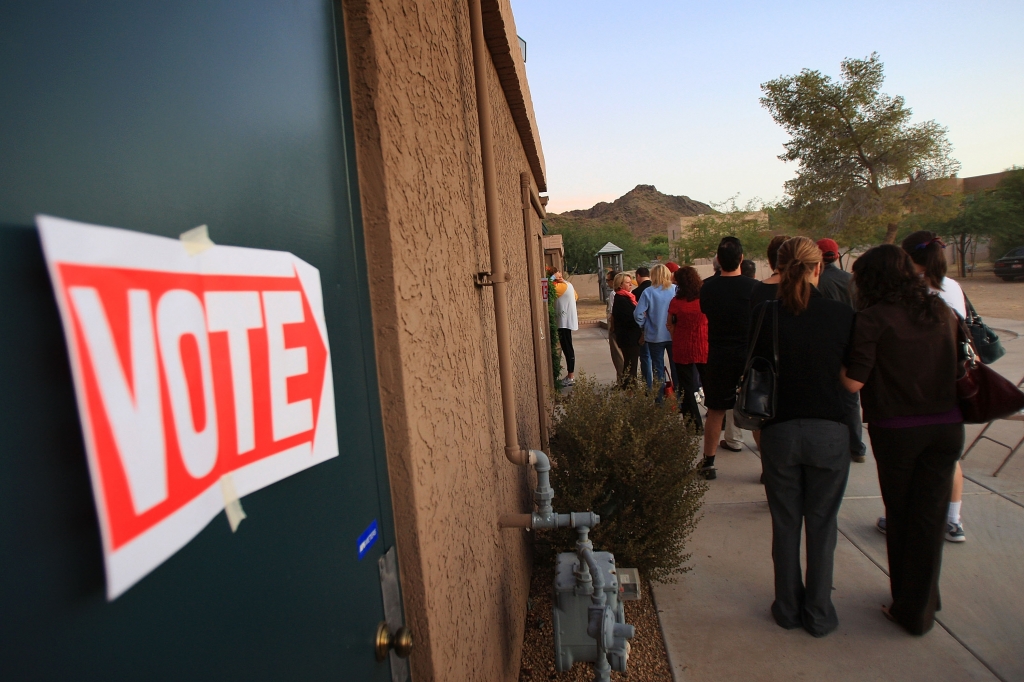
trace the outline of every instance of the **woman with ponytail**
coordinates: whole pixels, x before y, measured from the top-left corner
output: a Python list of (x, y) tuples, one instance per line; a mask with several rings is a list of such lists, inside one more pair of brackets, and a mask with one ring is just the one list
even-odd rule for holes
[[(770, 609), (778, 625), (788, 629), (802, 627), (818, 638), (838, 627), (838, 617), (831, 599), (834, 554), (837, 541), (837, 516), (849, 475), (850, 455), (840, 374), (855, 315), (848, 305), (823, 297), (816, 288), (823, 267), (821, 253), (814, 241), (797, 236), (783, 243), (778, 253), (778, 301), (764, 301), (755, 308), (751, 320), (766, 312), (754, 347), (757, 357), (773, 358), (773, 315), (778, 314), (778, 358), (775, 418), (767, 422), (760, 433), (765, 488), (772, 517), (773, 535), (772, 553), (775, 572), (775, 600)], [(806, 583), (801, 571), (801, 535), (806, 532)]]
[(849, 391), (860, 391), (886, 513), (885, 526), (892, 604), (882, 611), (912, 634), (921, 635), (931, 629), (939, 602), (939, 581), (943, 540), (947, 527), (947, 512), (956, 464), (964, 445), (964, 427), (956, 392), (958, 365), (957, 340), (958, 322), (948, 306), (929, 291), (906, 251), (893, 245), (882, 245), (865, 252), (853, 266), (858, 311), (842, 381)]

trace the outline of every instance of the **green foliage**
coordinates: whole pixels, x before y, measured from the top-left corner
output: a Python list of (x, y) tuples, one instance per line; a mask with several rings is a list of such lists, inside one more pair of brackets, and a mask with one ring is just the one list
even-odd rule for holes
[[(551, 444), (552, 469), (551, 480), (556, 495), (554, 505), (558, 511), (597, 511), (602, 522), (590, 532), (595, 548), (613, 552), (619, 566), (637, 567), (647, 579), (671, 582), (674, 576), (686, 572), (689, 555), (684, 553), (686, 540), (695, 529), (707, 484), (698, 474), (699, 437), (689, 419), (684, 421), (670, 402), (655, 405), (653, 393), (639, 388), (629, 393), (581, 375), (571, 393), (559, 401)], [(555, 531), (558, 545), (572, 547), (576, 534), (570, 529)]]
[[(811, 215), (793, 216), (795, 223), (807, 223), (809, 218), (827, 219), (828, 233), (842, 244), (858, 245), (876, 242), (879, 235), (888, 243), (894, 241), (902, 215), (908, 210), (914, 210), (929, 179), (950, 177), (959, 170), (959, 162), (952, 158), (946, 129), (934, 121), (910, 124), (911, 112), (902, 97), (880, 93), (884, 66), (875, 52), (866, 59), (843, 59), (840, 79), (835, 81), (816, 70), (805, 69), (795, 76), (783, 76), (763, 84), (761, 103), (791, 136), (779, 158), (784, 161), (796, 161), (799, 165), (796, 177), (785, 184), (789, 208), (798, 213), (806, 211)], [(900, 188), (885, 190), (899, 184)]]
[(706, 215), (698, 218), (675, 245), (681, 262), (691, 263), (698, 258), (714, 258), (720, 239), (726, 236), (733, 236), (739, 238), (743, 246), (747, 258), (764, 258), (769, 243), (773, 235), (770, 223), (761, 216), (751, 215), (751, 211), (738, 210), (735, 206), (730, 211), (713, 215)]
[(973, 203), (967, 207), (966, 216), (972, 224), (982, 224), (986, 226), (985, 233), (992, 236), (990, 249), (992, 253), (993, 259), (1001, 257), (1012, 248), (1024, 245), (1024, 168), (1014, 167), (1008, 177), (1003, 179), (995, 190), (976, 197)]
[(982, 238), (990, 237), (990, 252), (993, 258), (997, 258), (1013, 248), (1024, 245), (1024, 168), (1014, 167), (995, 189), (968, 195), (955, 194), (937, 201), (938, 208), (934, 208), (927, 214), (911, 214), (901, 222), (897, 238), (902, 239), (906, 234), (921, 229), (931, 230), (949, 239), (957, 250), (960, 274), (964, 275), (969, 252)]
[(556, 297), (553, 283), (549, 280), (548, 295), (549, 331), (549, 335), (552, 357), (553, 381), (556, 388), (561, 388), (561, 383), (559, 378), (561, 373), (561, 355), (557, 330), (557, 318), (555, 308), (555, 301)]
[(625, 269), (630, 270), (649, 261), (658, 259), (667, 260), (669, 250), (666, 235), (656, 235), (648, 243), (637, 239), (626, 225), (620, 222), (596, 223), (592, 221), (553, 216), (545, 222), (548, 234), (562, 234), (565, 253), (565, 272), (576, 274), (595, 273), (597, 267), (596, 254), (606, 243), (611, 242), (623, 249), (623, 260)]

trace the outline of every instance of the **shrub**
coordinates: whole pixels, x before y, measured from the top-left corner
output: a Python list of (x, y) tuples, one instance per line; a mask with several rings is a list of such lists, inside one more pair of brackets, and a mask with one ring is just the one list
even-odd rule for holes
[(549, 279), (548, 302), (549, 338), (551, 347), (552, 361), (553, 381), (556, 389), (561, 389), (561, 381), (559, 377), (561, 373), (561, 353), (557, 328), (557, 317), (555, 309), (555, 298), (554, 285)]
[[(582, 375), (569, 395), (559, 399), (551, 441), (552, 481), (555, 511), (596, 511), (602, 518), (590, 535), (596, 549), (613, 552), (618, 565), (638, 568), (646, 578), (672, 583), (675, 576), (688, 571), (689, 554), (684, 554), (685, 542), (695, 528), (707, 484), (697, 471), (699, 460), (699, 436), (689, 420), (683, 420), (669, 400), (661, 405), (654, 404), (654, 393), (638, 388), (630, 393)], [(574, 547), (575, 531), (563, 528), (553, 540), (565, 547)]]

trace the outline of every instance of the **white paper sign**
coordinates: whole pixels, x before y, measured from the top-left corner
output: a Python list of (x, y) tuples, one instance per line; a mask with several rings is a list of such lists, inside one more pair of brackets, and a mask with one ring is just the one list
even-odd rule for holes
[(191, 256), (182, 241), (39, 215), (37, 221), (66, 336), (104, 547), (108, 600), (117, 597), (195, 537), (225, 506), (222, 477), (242, 496), (338, 455), (331, 362), (318, 270), (290, 253), (215, 245)]

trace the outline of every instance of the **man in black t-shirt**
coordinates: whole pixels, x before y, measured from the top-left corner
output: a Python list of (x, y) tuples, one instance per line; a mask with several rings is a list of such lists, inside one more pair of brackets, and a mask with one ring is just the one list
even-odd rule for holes
[[(639, 363), (641, 374), (648, 388), (651, 388), (653, 384), (653, 376), (651, 360), (648, 345), (645, 343), (640, 346)], [(641, 266), (635, 269), (637, 286), (632, 292), (637, 302), (645, 290), (651, 286), (650, 273), (649, 268)], [(664, 382), (664, 376), (658, 380)]]
[(743, 371), (746, 357), (751, 295), (759, 282), (748, 277), (741, 276), (741, 264), (743, 260), (742, 244), (736, 237), (724, 237), (718, 246), (717, 259), (721, 266), (721, 274), (705, 279), (700, 294), (701, 309), (708, 320), (708, 359), (702, 379), (707, 410), (704, 437), (704, 458), (701, 471), (706, 479), (714, 479), (717, 475), (714, 464), (725, 413), (735, 406), (736, 388)]
[[(853, 309), (851, 285), (852, 285), (852, 274), (838, 268), (835, 264), (839, 257), (839, 246), (834, 240), (827, 238), (818, 241), (817, 245), (821, 251), (824, 265), (819, 280), (818, 289), (824, 297), (844, 303)], [(851, 460), (861, 464), (866, 461), (866, 446), (863, 442), (863, 433), (862, 416), (858, 393), (842, 392), (846, 407), (845, 422), (848, 428)]]

